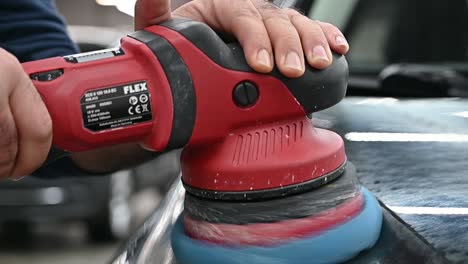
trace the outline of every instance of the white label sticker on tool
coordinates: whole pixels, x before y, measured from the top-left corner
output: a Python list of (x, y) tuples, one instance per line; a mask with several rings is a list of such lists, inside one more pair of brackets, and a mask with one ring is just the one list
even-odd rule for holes
[(88, 91), (84, 95), (81, 99), (81, 107), (84, 127), (94, 132), (129, 126), (152, 120), (150, 95), (147, 82), (141, 81), (122, 85)]

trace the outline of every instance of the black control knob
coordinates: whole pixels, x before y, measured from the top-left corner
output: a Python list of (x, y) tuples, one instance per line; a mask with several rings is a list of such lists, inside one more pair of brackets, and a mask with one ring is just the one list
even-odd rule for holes
[(46, 72), (31, 74), (30, 78), (33, 80), (45, 82), (54, 80), (63, 75), (63, 70), (59, 69), (60, 70), (54, 70)]
[(233, 99), (236, 104), (240, 107), (248, 107), (253, 105), (257, 102), (259, 95), (259, 91), (257, 87), (254, 83), (248, 81), (244, 81), (236, 85), (236, 86), (233, 91)]

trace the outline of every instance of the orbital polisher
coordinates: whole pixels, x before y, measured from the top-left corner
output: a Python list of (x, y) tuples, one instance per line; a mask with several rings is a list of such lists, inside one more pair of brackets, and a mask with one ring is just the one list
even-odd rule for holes
[(205, 24), (185, 19), (174, 19), (133, 33), (123, 38), (118, 48), (29, 62), (22, 65), (43, 98), (53, 120), (53, 143), (56, 148), (69, 152), (77, 152), (129, 142), (137, 142), (147, 149), (159, 152), (183, 147), (181, 159), (182, 179), (186, 192), (184, 209), (172, 232), (172, 245), (178, 264), (201, 263), (337, 263), (351, 259), (362, 251), (371, 248), (379, 237), (383, 213), (375, 198), (358, 183), (353, 166), (347, 160), (342, 139), (334, 132), (313, 127), (312, 113), (328, 108), (340, 102), (345, 97), (348, 74), (348, 66), (344, 56), (333, 54), (333, 65), (324, 70), (317, 70), (307, 66), (303, 77), (290, 79), (281, 75), (277, 69), (269, 74), (260, 74), (249, 68), (239, 43), (225, 41), (214, 31)]

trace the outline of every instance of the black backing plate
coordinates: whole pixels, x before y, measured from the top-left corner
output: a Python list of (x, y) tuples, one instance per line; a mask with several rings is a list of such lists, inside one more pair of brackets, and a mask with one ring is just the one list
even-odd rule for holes
[(313, 216), (333, 209), (353, 199), (361, 194), (361, 188), (356, 176), (354, 166), (348, 162), (344, 171), (338, 178), (327, 181), (328, 183), (315, 189), (293, 195), (280, 196), (269, 200), (245, 201), (229, 201), (215, 200), (199, 198), (187, 192), (185, 198), (184, 208), (186, 213), (195, 219), (212, 223), (238, 224), (269, 223)]
[(346, 162), (335, 170), (329, 173), (308, 181), (292, 185), (269, 189), (248, 191), (224, 192), (211, 190), (207, 190), (196, 188), (184, 183), (184, 187), (187, 191), (187, 192), (200, 198), (204, 198), (213, 200), (232, 201), (239, 201), (243, 202), (252, 201), (259, 201), (272, 199), (289, 196), (296, 194), (303, 193), (326, 185), (346, 173), (355, 175), (355, 168), (347, 162)]

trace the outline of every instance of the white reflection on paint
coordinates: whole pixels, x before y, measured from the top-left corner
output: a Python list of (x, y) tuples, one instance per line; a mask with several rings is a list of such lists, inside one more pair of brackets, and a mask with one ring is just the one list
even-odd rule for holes
[(468, 208), (446, 207), (415, 207), (393, 206), (389, 206), (390, 210), (391, 210), (399, 214), (422, 215), (468, 215)]
[(468, 142), (468, 134), (437, 134), (415, 133), (389, 133), (367, 132), (350, 132), (345, 135), (345, 138), (350, 141), (367, 142)]
[(65, 196), (65, 195), (62, 189), (57, 187), (48, 187), (50, 188), (45, 188), (40, 190), (38, 194), (41, 204), (54, 205), (59, 204), (64, 202)]
[(468, 118), (468, 111), (463, 111), (465, 112), (460, 112), (454, 113), (451, 115), (464, 118)]
[(330, 129), (334, 126), (334, 122), (330, 120), (318, 118), (314, 118), (313, 121), (314, 126), (320, 128)]
[(366, 99), (358, 101), (354, 104), (361, 105), (390, 105), (394, 104), (399, 101), (398, 99), (394, 98), (368, 98), (370, 99)]

